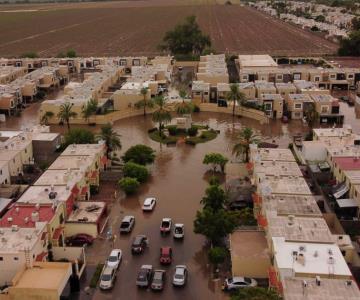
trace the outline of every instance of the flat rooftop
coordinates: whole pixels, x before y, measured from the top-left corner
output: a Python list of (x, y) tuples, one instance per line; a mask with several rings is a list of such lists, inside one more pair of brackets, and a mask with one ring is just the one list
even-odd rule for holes
[(270, 55), (239, 55), (238, 58), (240, 68), (257, 67), (277, 67), (278, 65)]
[(277, 213), (277, 215), (288, 215), (316, 217), (322, 217), (322, 214), (313, 195), (272, 195), (270, 196), (262, 197), (262, 204), (265, 210), (269, 211), (273, 211)]
[(328, 94), (314, 94), (310, 96), (314, 101), (315, 102), (323, 103), (334, 102), (338, 102), (338, 100), (332, 96)]
[(334, 157), (333, 159), (333, 163), (334, 163), (336, 167), (344, 171), (345, 170), (360, 170), (360, 158), (356, 157)]
[(289, 149), (283, 149), (275, 148), (277, 149), (269, 148), (259, 148), (253, 153), (252, 154), (252, 158), (255, 162), (262, 161), (281, 161), (296, 162), (296, 161), (292, 153)]
[(85, 170), (90, 167), (93, 163), (95, 159), (93, 156), (78, 155), (70, 156), (65, 156), (61, 155), (54, 161), (48, 169), (51, 170), (59, 170), (78, 169)]
[(4, 228), (0, 228), (0, 253), (13, 253), (26, 250), (27, 249), (33, 249), (38, 242), (46, 228), (47, 222), (37, 222), (35, 228), (22, 228), (20, 227), (15, 230), (13, 228), (9, 227)]
[(32, 268), (26, 269), (17, 274), (14, 281), (14, 285), (9, 289), (31, 289), (56, 290), (61, 294), (63, 289), (70, 277), (72, 270), (71, 263), (63, 262), (35, 262)]
[(288, 242), (282, 237), (277, 237), (273, 238), (272, 237), (275, 256), (275, 264), (279, 270), (281, 278), (288, 277), (292, 275), (297, 277), (306, 275), (317, 276), (334, 276), (347, 278), (351, 278), (352, 274), (338, 246), (334, 244)]
[(329, 228), (326, 222), (323, 218), (311, 217), (278, 216), (273, 217), (271, 216), (267, 216), (268, 226), (268, 233), (270, 237), (284, 237), (286, 241), (306, 242), (321, 243), (329, 243), (333, 242), (333, 238)]
[(313, 102), (313, 101), (309, 95), (307, 94), (289, 94), (288, 96), (289, 100), (295, 101), (306, 102)]
[[(17, 201), (17, 203), (32, 204), (51, 204), (55, 201), (66, 201), (70, 198), (71, 194), (71, 188), (67, 188), (66, 186), (56, 186), (46, 185), (44, 186), (30, 186), (24, 193)], [(55, 198), (51, 200), (49, 196), (50, 192), (55, 193)]]
[(33, 185), (40, 186), (38, 185), (44, 186), (55, 185), (53, 186), (60, 185), (70, 185), (68, 186), (75, 185), (73, 184), (81, 181), (81, 180), (85, 175), (83, 171), (77, 170), (51, 170), (47, 169)]
[(99, 219), (105, 210), (106, 204), (105, 202), (81, 201), (77, 201), (75, 205), (77, 206), (77, 209), (73, 211), (69, 217), (68, 216), (67, 222), (71, 222), (92, 223), (96, 223)]
[(239, 230), (233, 232), (230, 236), (230, 241), (231, 255), (236, 257), (261, 258), (268, 258), (270, 259), (268, 246), (264, 231), (247, 231)]
[(266, 175), (283, 176), (303, 176), (303, 175), (297, 163), (296, 162), (282, 161), (259, 161), (261, 162), (256, 162), (254, 165), (254, 174), (262, 173)]
[(317, 128), (313, 129), (314, 134), (319, 137), (343, 137), (352, 134), (352, 129), (350, 125), (345, 125), (341, 128)]
[[(305, 299), (318, 300), (356, 300), (360, 299), (360, 292), (356, 282), (352, 280), (350, 281), (342, 279), (329, 279), (320, 277), (320, 286), (316, 284), (315, 278), (304, 277), (304, 278), (299, 277), (297, 278), (287, 278), (282, 281), (284, 297), (285, 300), (301, 300)], [(307, 285), (306, 289), (304, 289), (303, 284), (304, 280), (306, 281)]]
[(62, 152), (61, 156), (69, 156), (88, 155), (96, 155), (101, 153), (105, 151), (105, 145), (101, 143), (97, 143), (99, 144), (74, 144), (70, 145)]
[(261, 194), (266, 196), (272, 194), (277, 194), (298, 195), (310, 195), (312, 194), (304, 178), (302, 177), (295, 177), (289, 176), (285, 177), (281, 176), (262, 176), (264, 177), (259, 177), (260, 183), (258, 183), (258, 190), (261, 191)]

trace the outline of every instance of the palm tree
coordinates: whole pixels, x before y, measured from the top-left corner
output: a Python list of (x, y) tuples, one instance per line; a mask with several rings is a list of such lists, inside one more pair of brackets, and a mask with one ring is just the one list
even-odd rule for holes
[(240, 106), (246, 99), (246, 98), (244, 94), (239, 90), (239, 88), (238, 84), (231, 84), (230, 87), (230, 92), (228, 92), (227, 97), (227, 101), (233, 101), (233, 116), (235, 116), (235, 108), (237, 102)]
[(82, 115), (85, 120), (86, 121), (88, 122), (91, 116), (91, 115), (95, 114), (97, 110), (98, 102), (96, 99), (91, 99), (83, 106), (82, 111)]
[(177, 114), (182, 115), (186, 114), (190, 114), (193, 110), (193, 106), (189, 102), (185, 102), (185, 98), (187, 94), (185, 90), (181, 89), (179, 92), (179, 95), (182, 100), (182, 102), (177, 104), (176, 106), (176, 110)]
[(153, 113), (152, 118), (153, 121), (159, 124), (159, 134), (161, 138), (162, 136), (163, 128), (164, 124), (165, 124), (171, 121), (172, 117), (170, 112), (169, 111), (165, 109), (165, 104), (166, 102), (164, 97), (162, 96), (156, 96), (154, 100), (155, 103), (158, 107), (158, 109)]
[(146, 116), (146, 108), (152, 108), (154, 107), (154, 103), (151, 99), (147, 99), (148, 88), (147, 87), (143, 87), (140, 92), (143, 97), (143, 99), (139, 101), (135, 104), (135, 107), (139, 109), (143, 108), (143, 115)]
[(97, 139), (99, 140), (103, 140), (105, 142), (107, 149), (107, 157), (109, 158), (112, 151), (119, 149), (121, 149), (121, 147), (120, 134), (113, 130), (112, 126), (109, 122), (101, 127), (101, 133), (97, 135)]
[(319, 114), (316, 110), (315, 106), (313, 103), (309, 103), (305, 110), (305, 116), (306, 122), (307, 122), (310, 129), (312, 129), (315, 124), (318, 120), (319, 118)]
[(60, 122), (64, 122), (67, 124), (68, 132), (70, 129), (70, 120), (71, 118), (75, 118), (77, 115), (77, 113), (72, 111), (73, 103), (67, 102), (60, 106), (60, 110), (57, 116), (60, 120)]
[(239, 143), (235, 144), (232, 151), (236, 156), (245, 155), (245, 162), (248, 162), (249, 160), (250, 144), (256, 144), (260, 143), (259, 136), (254, 133), (252, 129), (253, 128), (246, 127), (244, 128), (243, 128), (239, 135)]
[(47, 125), (48, 124), (48, 120), (52, 118), (54, 115), (55, 114), (51, 111), (46, 111), (42, 117), (41, 118), (40, 123), (43, 124)]

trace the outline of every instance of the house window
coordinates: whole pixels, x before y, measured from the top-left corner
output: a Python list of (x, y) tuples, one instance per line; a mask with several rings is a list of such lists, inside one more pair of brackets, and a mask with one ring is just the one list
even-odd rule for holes
[(353, 79), (354, 77), (354, 75), (353, 74), (349, 74), (348, 77), (349, 79)]
[(242, 77), (243, 80), (247, 80), (248, 79), (248, 75), (247, 77), (246, 75)]
[(25, 149), (25, 153), (27, 153), (27, 149)]
[(317, 82), (320, 81), (320, 77), (317, 76), (313, 79)]
[(302, 109), (302, 104), (300, 103), (296, 103), (294, 106), (295, 109)]
[(0, 261), (3, 261), (3, 257), (0, 257)]
[(208, 95), (208, 92), (204, 92), (204, 95)]
[(134, 59), (133, 62), (133, 66), (140, 66), (140, 60), (138, 59)]
[(328, 106), (321, 106), (321, 113), (327, 113), (329, 109), (328, 110)]
[(18, 261), (20, 259), (17, 257), (12, 258), (16, 261)]
[(127, 65), (127, 61), (125, 59), (121, 59), (119, 63), (121, 67), (122, 66), (126, 66)]
[(266, 111), (271, 111), (272, 109), (272, 104), (270, 103), (266, 103), (265, 102), (264, 107)]
[(337, 75), (334, 74), (330, 75), (331, 80), (332, 79), (335, 79), (337, 77), (335, 76)]
[(195, 95), (201, 95), (201, 92), (196, 92)]
[(280, 80), (282, 80), (282, 75), (280, 74), (281, 75), (277, 75), (277, 79)]

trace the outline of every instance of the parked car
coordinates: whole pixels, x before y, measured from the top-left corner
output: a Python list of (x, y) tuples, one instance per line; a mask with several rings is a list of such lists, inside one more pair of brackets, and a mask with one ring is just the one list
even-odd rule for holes
[(111, 289), (114, 285), (114, 284), (116, 277), (116, 269), (106, 266), (104, 266), (100, 278), (100, 283), (99, 285), (100, 289), (106, 290)]
[(163, 290), (165, 282), (166, 274), (165, 270), (155, 270), (154, 273), (151, 283), (151, 289), (155, 291), (158, 290)]
[(127, 233), (131, 232), (135, 224), (135, 217), (133, 216), (125, 216), (122, 221), (120, 227), (120, 233)]
[(116, 269), (118, 269), (120, 264), (122, 260), (122, 250), (118, 249), (113, 249), (110, 254), (106, 262), (106, 265), (109, 267)]
[(144, 235), (137, 235), (134, 239), (132, 245), (132, 254), (139, 254), (143, 252), (145, 250), (149, 243), (148, 238)]
[(160, 263), (163, 264), (171, 264), (172, 260), (172, 248), (170, 247), (161, 247), (160, 250)]
[(142, 208), (143, 211), (152, 211), (156, 204), (156, 198), (146, 198), (144, 201)]
[(173, 234), (174, 238), (179, 239), (183, 239), (184, 237), (184, 224), (176, 224), (175, 223), (174, 228)]
[(136, 282), (136, 285), (140, 287), (148, 287), (151, 281), (153, 273), (153, 269), (152, 265), (142, 265), (138, 274)]
[(173, 285), (176, 286), (184, 286), (186, 283), (188, 274), (187, 267), (184, 265), (177, 265), (175, 268), (174, 274), (173, 277)]
[(234, 290), (245, 287), (253, 287), (257, 286), (257, 281), (254, 279), (246, 277), (234, 277), (232, 278), (226, 278), (223, 285), (223, 290), (228, 290), (226, 291)]
[(163, 218), (161, 223), (160, 230), (161, 233), (169, 233), (171, 230), (172, 225), (172, 221), (171, 218)]
[(70, 246), (77, 246), (92, 245), (94, 241), (94, 239), (91, 235), (85, 234), (77, 234), (66, 238), (66, 244)]

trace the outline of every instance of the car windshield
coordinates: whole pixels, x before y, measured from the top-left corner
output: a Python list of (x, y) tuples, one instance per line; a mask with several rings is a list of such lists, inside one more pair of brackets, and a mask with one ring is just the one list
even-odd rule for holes
[(102, 281), (110, 281), (111, 279), (111, 275), (109, 274), (103, 274), (101, 278)]
[(244, 282), (249, 283), (247, 284), (251, 284), (251, 279), (246, 277), (244, 277)]
[(146, 207), (150, 206), (150, 203), (144, 203), (144, 205), (142, 206)]
[(147, 276), (145, 275), (147, 275), (146, 271), (143, 270), (139, 272), (138, 276), (137, 280), (138, 278), (138, 281), (145, 281)]
[(175, 233), (180, 234), (183, 232), (182, 228), (178, 227), (176, 228), (175, 229)]
[(134, 240), (133, 245), (137, 246), (141, 244), (142, 238), (140, 237), (136, 237)]
[(129, 223), (127, 222), (122, 222), (121, 224), (121, 228), (125, 228), (129, 227)]
[(167, 221), (163, 221), (162, 223), (162, 227), (169, 227), (169, 222)]
[(156, 281), (161, 281), (162, 277), (162, 273), (160, 272), (156, 272), (154, 275), (153, 280)]
[(109, 262), (116, 262), (118, 259), (118, 257), (116, 256), (110, 256), (108, 259)]
[(183, 279), (183, 275), (181, 274), (175, 274), (174, 278), (177, 279)]

